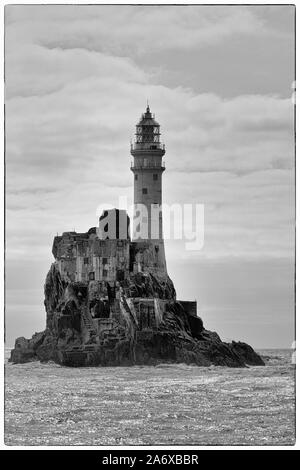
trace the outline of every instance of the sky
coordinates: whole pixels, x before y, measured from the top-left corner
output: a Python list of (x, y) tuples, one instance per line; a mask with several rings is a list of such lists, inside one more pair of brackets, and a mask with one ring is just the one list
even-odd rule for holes
[(163, 199), (166, 204), (204, 204), (204, 247), (198, 251), (186, 251), (184, 240), (166, 240), (167, 267), (180, 300), (198, 300), (198, 312), (206, 328), (217, 331), (224, 341), (243, 340), (258, 348), (290, 348), (294, 337), (294, 107), (292, 98), (294, 75), (294, 6), (151, 6), (7, 5), (5, 9), (6, 216), (6, 340), (10, 347), (18, 336), (29, 337), (46, 326), (43, 296), (44, 281), (53, 259), (51, 252), (53, 236), (69, 230), (83, 232), (97, 225), (97, 209), (100, 204), (118, 205), (118, 196), (133, 197), (133, 176), (130, 170), (130, 141), (141, 113), (145, 111), (147, 99), (161, 126), (162, 137), (166, 146)]

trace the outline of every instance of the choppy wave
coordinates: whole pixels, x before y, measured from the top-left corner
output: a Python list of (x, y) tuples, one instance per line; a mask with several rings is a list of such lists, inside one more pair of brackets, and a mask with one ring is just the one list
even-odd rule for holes
[[(289, 445), (294, 443), (295, 435), (294, 423), (295, 419), (295, 367), (291, 362), (291, 350), (263, 350), (258, 352), (266, 359), (266, 367), (228, 368), (212, 366), (208, 368), (182, 364), (161, 364), (157, 366), (148, 366), (93, 368), (66, 368), (53, 363), (43, 364), (36, 362), (15, 365), (6, 363), (5, 441), (8, 445), (250, 445)], [(5, 355), (9, 357), (9, 347)]]

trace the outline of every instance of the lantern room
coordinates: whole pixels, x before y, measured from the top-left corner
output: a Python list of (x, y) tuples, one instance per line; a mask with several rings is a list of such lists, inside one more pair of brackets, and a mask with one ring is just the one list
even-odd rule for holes
[(147, 105), (146, 112), (142, 116), (139, 122), (136, 126), (135, 140), (132, 146), (132, 150), (164, 150), (164, 145), (160, 143), (160, 125), (155, 119), (154, 115), (151, 113), (149, 105)]

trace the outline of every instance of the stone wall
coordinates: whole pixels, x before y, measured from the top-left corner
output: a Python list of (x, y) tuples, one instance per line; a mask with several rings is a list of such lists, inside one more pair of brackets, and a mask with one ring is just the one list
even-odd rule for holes
[(180, 300), (177, 302), (180, 302), (187, 314), (191, 315), (195, 317), (197, 316), (197, 301), (184, 301)]
[(83, 234), (78, 234), (75, 232), (66, 232), (61, 236), (55, 237), (52, 250), (58, 264), (58, 268), (62, 276), (68, 280), (75, 282), (104, 281), (109, 282), (120, 281), (125, 279), (129, 272), (129, 254), (130, 240), (100, 240), (94, 231)]

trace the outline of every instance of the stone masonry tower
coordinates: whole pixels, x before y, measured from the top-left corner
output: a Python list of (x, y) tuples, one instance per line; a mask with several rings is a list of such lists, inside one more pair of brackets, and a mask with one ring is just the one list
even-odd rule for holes
[(165, 147), (160, 141), (160, 126), (151, 111), (148, 104), (146, 110), (136, 126), (135, 140), (131, 146), (131, 154), (134, 158), (131, 168), (134, 174), (134, 219), (133, 224), (134, 228), (133, 239), (140, 254), (140, 262), (149, 270), (166, 272), (166, 268), (161, 207), (162, 201), (162, 174), (165, 169), (164, 162), (161, 160), (165, 153)]

